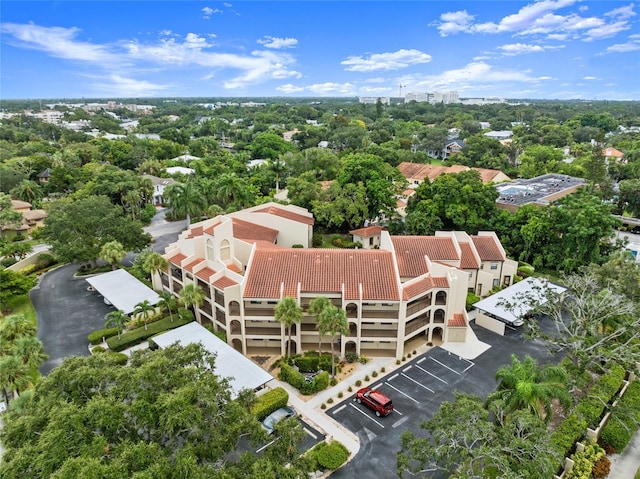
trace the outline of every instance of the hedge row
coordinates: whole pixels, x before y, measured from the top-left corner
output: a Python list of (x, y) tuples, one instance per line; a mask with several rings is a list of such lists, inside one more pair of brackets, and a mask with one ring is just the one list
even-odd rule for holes
[(621, 452), (627, 445), (640, 424), (640, 381), (634, 381), (629, 386), (624, 395), (616, 405), (609, 420), (603, 429), (600, 436), (600, 443), (607, 449), (613, 449), (614, 452)]
[(258, 420), (261, 421), (270, 414), (278, 409), (287, 405), (289, 396), (288, 392), (283, 387), (278, 387), (263, 394), (257, 397), (257, 401), (253, 406), (251, 410)]
[(279, 378), (297, 388), (301, 393), (306, 395), (315, 393), (326, 388), (329, 384), (329, 373), (324, 371), (316, 375), (311, 381), (307, 381), (303, 374), (287, 364), (282, 363)]
[(570, 452), (576, 443), (585, 434), (587, 427), (596, 427), (604, 412), (606, 406), (618, 391), (623, 383), (625, 374), (624, 369), (616, 365), (600, 377), (591, 389), (589, 393), (559, 425), (551, 436), (552, 443), (565, 458)]
[(121, 334), (120, 338), (115, 337), (113, 336), (107, 339), (107, 344), (112, 351), (121, 351), (140, 343), (146, 340), (152, 336), (159, 333), (179, 327), (192, 322), (192, 319), (188, 318), (187, 319), (175, 318), (172, 323), (169, 317), (149, 324), (147, 330), (143, 327)]
[(94, 331), (88, 335), (88, 340), (91, 345), (96, 345), (102, 343), (103, 339), (107, 339), (114, 336), (118, 335), (118, 328), (108, 328), (106, 329), (102, 329)]
[(331, 367), (331, 354), (324, 354), (320, 356), (316, 353), (309, 352), (302, 356), (293, 357), (293, 363), (297, 366), (299, 371), (304, 372), (315, 372), (321, 370), (328, 371)]
[(583, 451), (577, 452), (570, 457), (574, 462), (573, 468), (564, 475), (565, 479), (591, 479), (593, 476), (592, 472), (595, 464), (605, 455), (605, 451), (598, 444), (587, 444)]
[(333, 441), (329, 443), (323, 442), (318, 443), (309, 453), (308, 456), (314, 463), (314, 467), (317, 469), (325, 469), (336, 470), (345, 463), (349, 456), (349, 452), (344, 445), (337, 441)]

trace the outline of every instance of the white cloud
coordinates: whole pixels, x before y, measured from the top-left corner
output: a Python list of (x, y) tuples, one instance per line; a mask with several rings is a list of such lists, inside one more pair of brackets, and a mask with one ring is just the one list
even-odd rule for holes
[(445, 37), (449, 35), (467, 31), (473, 23), (475, 16), (471, 15), (465, 10), (461, 11), (443, 13), (440, 17), (440, 22), (435, 22), (431, 25), (436, 25), (439, 31), (441, 36)]
[(212, 15), (217, 14), (221, 14), (224, 12), (223, 11), (219, 9), (215, 9), (208, 7), (204, 7), (200, 10), (203, 12), (203, 18), (206, 19), (210, 19)]
[(91, 85), (99, 96), (120, 97), (152, 97), (167, 89), (167, 85), (156, 84), (145, 80), (137, 80), (130, 78), (126, 78), (115, 74), (104, 77), (93, 77), (99, 80)]
[(267, 48), (276, 49), (290, 48), (294, 48), (298, 44), (298, 40), (294, 38), (281, 38), (269, 36), (265, 35), (263, 39), (258, 39), (257, 42)]
[(431, 55), (425, 53), (414, 49), (403, 49), (390, 53), (380, 53), (372, 54), (368, 57), (356, 56), (350, 56), (340, 63), (346, 66), (345, 70), (349, 71), (366, 72), (381, 70), (396, 70), (408, 67), (414, 65), (427, 63), (431, 61)]
[(609, 38), (614, 36), (622, 31), (628, 30), (630, 26), (627, 21), (620, 21), (612, 24), (608, 24), (595, 28), (588, 30), (585, 34), (585, 41), (590, 41), (602, 39)]
[(354, 84), (348, 83), (341, 83), (327, 82), (325, 83), (313, 84), (302, 86), (298, 86), (291, 84), (282, 85), (276, 88), (276, 90), (286, 93), (292, 93), (309, 92), (319, 96), (325, 96), (356, 95), (356, 89)]
[(278, 70), (274, 70), (271, 75), (271, 78), (276, 79), (297, 78), (301, 78), (302, 74), (299, 72), (292, 70), (280, 69)]
[(629, 5), (617, 8), (604, 14), (610, 17), (617, 17), (628, 18), (636, 15), (634, 8), (634, 3), (629, 4)]
[(583, 80), (591, 81), (595, 80), (599, 80), (599, 78), (598, 77), (590, 76), (586, 76), (582, 78), (584, 79)]
[(512, 56), (531, 53), (538, 53), (550, 50), (564, 48), (564, 45), (552, 46), (546, 46), (518, 43), (513, 44), (508, 44), (496, 47), (502, 51), (505, 56)]
[(296, 86), (292, 84), (285, 84), (277, 87), (276, 86), (276, 90), (280, 91), (286, 94), (302, 92), (305, 91), (305, 87), (297, 86)]
[(633, 34), (629, 35), (627, 43), (615, 44), (609, 47), (605, 50), (608, 52), (623, 53), (632, 52), (640, 50), (640, 34)]

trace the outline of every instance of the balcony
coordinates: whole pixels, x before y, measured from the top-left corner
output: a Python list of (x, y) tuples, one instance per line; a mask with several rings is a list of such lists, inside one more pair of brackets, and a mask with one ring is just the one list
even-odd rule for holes
[(406, 313), (407, 317), (408, 317), (430, 306), (431, 305), (431, 301), (429, 300), (424, 299), (416, 301), (410, 303), (407, 307), (407, 311)]
[(171, 275), (176, 279), (182, 282), (183, 281), (183, 277), (182, 270), (178, 268), (172, 268), (171, 271)]
[(368, 318), (375, 319), (386, 319), (393, 320), (397, 321), (399, 314), (397, 310), (390, 311), (380, 310), (368, 310), (362, 309), (362, 319)]
[(405, 327), (405, 337), (420, 329), (428, 325), (430, 321), (428, 317), (422, 316), (408, 322)]
[(446, 292), (441, 291), (436, 294), (435, 303), (437, 305), (445, 305), (447, 302), (447, 296)]
[(361, 331), (361, 337), (364, 338), (380, 337), (383, 338), (397, 338), (397, 330), (381, 329), (367, 329), (366, 330), (364, 326)]
[(245, 325), (245, 336), (258, 336), (262, 337), (267, 336), (274, 336), (280, 338), (281, 336), (281, 327), (249, 327)]
[(259, 309), (257, 308), (245, 308), (245, 317), (255, 316), (266, 317), (273, 317), (274, 315), (274, 308)]

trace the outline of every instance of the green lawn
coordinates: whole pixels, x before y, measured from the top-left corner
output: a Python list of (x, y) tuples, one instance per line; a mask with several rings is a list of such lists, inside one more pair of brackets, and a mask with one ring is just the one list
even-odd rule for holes
[(35, 310), (32, 304), (28, 295), (22, 295), (11, 299), (7, 306), (7, 309), (11, 310), (11, 314), (23, 314), (33, 325), (37, 325), (37, 319)]

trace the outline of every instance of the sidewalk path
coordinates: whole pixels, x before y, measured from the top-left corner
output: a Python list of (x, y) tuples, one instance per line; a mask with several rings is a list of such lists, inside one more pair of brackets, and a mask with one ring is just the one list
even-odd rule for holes
[(616, 454), (610, 457), (611, 461), (611, 467), (609, 475), (606, 477), (609, 479), (633, 479), (640, 466), (640, 430), (636, 431), (636, 432), (627, 446), (620, 455)]

